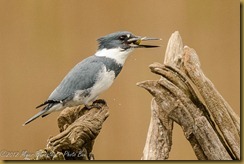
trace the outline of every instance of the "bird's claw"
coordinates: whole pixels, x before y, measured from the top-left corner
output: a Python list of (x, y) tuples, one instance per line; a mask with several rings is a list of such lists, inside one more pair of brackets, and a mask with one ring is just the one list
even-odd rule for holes
[(89, 110), (93, 108), (98, 108), (98, 109), (102, 108), (103, 105), (107, 105), (105, 101), (106, 100), (100, 99), (96, 100), (95, 100), (92, 105), (85, 105), (85, 107)]

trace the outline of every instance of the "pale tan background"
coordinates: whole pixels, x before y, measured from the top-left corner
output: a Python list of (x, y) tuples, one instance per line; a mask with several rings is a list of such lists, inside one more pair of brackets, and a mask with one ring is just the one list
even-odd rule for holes
[[(96, 38), (120, 30), (127, 30), (142, 36), (160, 37), (162, 47), (157, 49), (137, 50), (129, 57), (122, 72), (112, 87), (100, 97), (106, 100), (110, 108), (110, 116), (105, 123), (101, 132), (94, 145), (94, 152), (96, 159), (127, 160), (140, 159), (143, 150), (150, 118), (150, 106), (151, 96), (144, 90), (136, 86), (137, 82), (149, 79), (158, 79), (159, 77), (149, 72), (148, 65), (156, 61), (162, 63), (168, 39), (173, 32), (178, 30), (182, 36), (184, 44), (194, 48), (199, 55), (203, 71), (215, 85), (218, 90), (234, 109), (239, 116), (240, 112), (240, 18), (239, 14), (240, 1), (235, 0), (129, 0), (40, 0), (0, 0), (0, 108), (0, 151), (21, 151), (26, 150), (31, 153), (45, 147), (48, 137), (58, 133), (56, 121), (58, 113), (54, 113), (43, 119), (39, 119), (25, 127), (21, 126), (26, 120), (38, 111), (34, 108), (44, 101), (72, 67), (84, 58), (94, 53), (97, 47)], [(173, 135), (173, 146), (169, 159), (196, 159), (190, 145), (186, 140), (180, 128), (175, 124)], [(0, 159), (21, 159), (21, 157), (15, 158), (8, 158), (0, 157)]]

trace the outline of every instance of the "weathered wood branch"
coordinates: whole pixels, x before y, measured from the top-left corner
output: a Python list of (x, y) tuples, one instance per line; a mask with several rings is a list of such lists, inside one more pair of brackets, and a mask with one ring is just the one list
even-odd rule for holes
[(148, 131), (148, 135), (145, 147), (143, 154), (142, 160), (152, 160), (154, 159), (163, 160), (168, 158), (172, 143), (172, 134), (173, 124), (172, 120), (168, 119), (168, 113), (164, 111), (163, 110), (156, 102), (154, 98), (151, 103), (152, 115), (149, 128)]
[[(198, 159), (203, 160), (223, 160), (240, 159), (240, 119), (216, 89), (212, 83), (203, 73), (200, 67), (200, 63), (197, 55), (195, 51), (187, 46), (183, 47), (183, 42), (178, 32), (172, 33), (172, 35), (168, 43), (164, 60), (164, 64), (156, 63), (149, 66), (152, 72), (161, 76), (160, 80), (146, 81), (138, 83), (138, 86), (142, 87), (149, 91), (153, 97), (151, 109), (152, 113), (146, 142), (143, 153), (142, 159), (167, 159), (171, 148), (172, 134), (172, 122), (175, 122), (181, 126), (187, 139), (190, 143)], [(166, 151), (162, 151), (162, 148), (167, 145)]]
[[(197, 56), (196, 52), (192, 49), (188, 47), (184, 47), (185, 52), (184, 61), (184, 66), (187, 74), (196, 86), (203, 99), (205, 100), (206, 105), (209, 112), (213, 118), (217, 126), (221, 132), (224, 137), (224, 138), (232, 152), (234, 157), (234, 159), (240, 159), (240, 119), (231, 108), (230, 106), (224, 99), (214, 86), (212, 82), (206, 77), (200, 68), (200, 63)], [(193, 67), (193, 63), (197, 63), (195, 67)]]
[(51, 137), (48, 141), (47, 148), (37, 151), (35, 157), (32, 159), (37, 160), (93, 160), (94, 158), (92, 151), (93, 146), (94, 142), (102, 127), (103, 123), (109, 115), (108, 108), (104, 100), (96, 100), (92, 105), (90, 110), (85, 107), (79, 106), (65, 109), (61, 112), (58, 118), (58, 125), (60, 132), (57, 136)]

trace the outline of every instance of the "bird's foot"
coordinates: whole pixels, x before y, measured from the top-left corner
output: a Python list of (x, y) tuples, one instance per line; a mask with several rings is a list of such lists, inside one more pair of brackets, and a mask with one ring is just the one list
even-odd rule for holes
[(95, 100), (92, 105), (87, 105), (86, 103), (85, 107), (89, 110), (93, 108), (98, 108), (98, 109), (102, 108), (103, 105), (107, 105), (105, 101), (106, 100), (100, 99), (96, 100)]
[(92, 105), (85, 105), (85, 108), (89, 110), (95, 107)]
[(107, 105), (106, 101), (103, 99), (97, 99), (99, 100), (95, 100), (93, 103), (93, 104), (95, 103), (104, 104), (102, 105)]

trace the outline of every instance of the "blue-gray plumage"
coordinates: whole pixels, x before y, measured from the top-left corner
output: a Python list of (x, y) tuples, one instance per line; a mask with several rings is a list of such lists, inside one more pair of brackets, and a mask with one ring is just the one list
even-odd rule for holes
[(45, 106), (41, 111), (24, 123), (26, 125), (40, 116), (44, 117), (54, 111), (58, 111), (63, 109), (67, 107), (77, 106), (83, 104), (87, 106), (96, 99), (99, 95), (110, 87), (115, 79), (121, 71), (124, 63), (129, 53), (133, 51), (136, 48), (148, 48), (157, 47), (159, 46), (145, 45), (141, 45), (140, 42), (144, 40), (159, 40), (156, 38), (150, 38), (134, 36), (131, 32), (123, 31), (122, 32), (118, 32), (107, 35), (98, 39), (99, 46), (97, 51), (94, 55), (87, 58), (82, 61), (75, 66), (64, 78), (54, 91), (53, 91), (45, 102), (37, 107), (37, 108)]
[(95, 83), (97, 79), (99, 74), (94, 74), (94, 72), (97, 72), (101, 71), (103, 66), (105, 66), (108, 72), (109, 71), (114, 71), (115, 73), (115, 78), (119, 74), (122, 68), (122, 65), (117, 63), (114, 59), (103, 57), (102, 57), (91, 56), (79, 63), (68, 73), (60, 84), (53, 92), (48, 99), (49, 100), (55, 100), (62, 101), (66, 99), (73, 94), (76, 90), (86, 90), (92, 87)]

